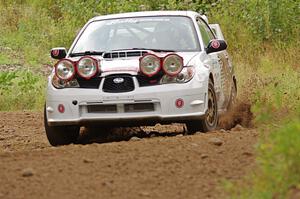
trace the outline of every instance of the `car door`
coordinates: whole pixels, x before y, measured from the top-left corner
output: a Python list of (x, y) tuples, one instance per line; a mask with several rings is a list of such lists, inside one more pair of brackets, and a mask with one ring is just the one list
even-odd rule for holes
[[(233, 67), (230, 56), (229, 55), (227, 51), (225, 50), (226, 51), (222, 51), (221, 57), (220, 57), (223, 64), (223, 76), (224, 76), (226, 81), (224, 83), (224, 90), (226, 97), (227, 95), (226, 100), (228, 100), (228, 101), (224, 103), (228, 105), (230, 98), (231, 91), (233, 82)], [(209, 24), (209, 26), (211, 29), (215, 34), (217, 38), (218, 39), (225, 40), (219, 24)]]
[[(219, 109), (226, 109), (229, 100), (230, 94), (230, 90), (231, 86), (228, 82), (229, 75), (228, 70), (228, 65), (226, 59), (226, 51), (219, 51), (221, 52), (217, 52), (208, 54), (208, 56), (211, 61), (211, 65), (212, 71), (214, 78), (214, 85), (218, 103)], [(201, 17), (197, 18), (197, 23), (200, 31), (204, 46), (207, 47), (210, 41), (214, 39), (216, 39), (216, 37), (212, 31), (206, 23), (200, 18)]]

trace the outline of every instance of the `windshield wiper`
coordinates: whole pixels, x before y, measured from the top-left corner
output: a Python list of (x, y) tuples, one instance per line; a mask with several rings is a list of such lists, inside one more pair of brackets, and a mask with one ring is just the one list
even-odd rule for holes
[(95, 51), (86, 51), (84, 52), (72, 53), (68, 56), (73, 57), (79, 56), (92, 55), (101, 55), (105, 52)]
[(156, 52), (175, 52), (175, 50), (165, 49), (160, 49), (146, 48), (133, 48), (133, 50), (150, 50)]
[(150, 50), (156, 52), (175, 52), (175, 50), (164, 49), (160, 49), (146, 48), (130, 48), (128, 49), (120, 49), (112, 50), (110, 51), (115, 51), (130, 50)]

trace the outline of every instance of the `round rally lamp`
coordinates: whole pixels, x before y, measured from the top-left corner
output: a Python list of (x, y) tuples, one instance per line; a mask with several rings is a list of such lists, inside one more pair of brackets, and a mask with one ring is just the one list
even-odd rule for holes
[(98, 64), (97, 60), (91, 57), (87, 56), (85, 56), (80, 59), (77, 64), (77, 72), (79, 76), (85, 79), (90, 79), (95, 76), (98, 72)]
[(149, 77), (151, 77), (158, 73), (160, 71), (161, 67), (161, 62), (160, 58), (155, 55), (151, 54), (145, 54), (140, 60), (140, 71), (145, 75)]
[(176, 54), (170, 54), (166, 56), (163, 61), (163, 69), (166, 74), (170, 76), (175, 76), (177, 75), (182, 71), (183, 67), (183, 58)]
[(70, 80), (74, 77), (75, 73), (75, 69), (74, 64), (71, 60), (65, 59), (61, 59), (55, 66), (55, 73), (58, 78), (62, 80), (66, 80), (66, 81)]

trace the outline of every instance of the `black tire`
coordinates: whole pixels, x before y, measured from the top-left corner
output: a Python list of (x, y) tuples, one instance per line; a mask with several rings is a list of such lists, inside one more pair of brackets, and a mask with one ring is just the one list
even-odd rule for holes
[(203, 119), (192, 121), (187, 122), (186, 124), (188, 132), (188, 134), (193, 134), (199, 131), (204, 133), (207, 132), (215, 130), (217, 127), (219, 119), (217, 102), (216, 95), (214, 88), (213, 82), (210, 79), (208, 86), (208, 109)]
[(46, 109), (44, 109), (44, 125), (46, 133), (49, 143), (53, 146), (67, 145), (76, 142), (79, 135), (80, 127), (76, 126), (49, 126), (47, 120)]

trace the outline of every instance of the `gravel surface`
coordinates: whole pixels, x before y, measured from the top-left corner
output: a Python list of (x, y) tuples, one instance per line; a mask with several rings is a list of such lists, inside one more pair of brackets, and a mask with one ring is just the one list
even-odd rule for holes
[(197, 133), (192, 136), (183, 136), (184, 130), (182, 125), (160, 126), (143, 128), (119, 129), (111, 131), (110, 135), (104, 138), (95, 132), (91, 135), (86, 135), (84, 128), (78, 144), (53, 148), (48, 144), (43, 127), (42, 112), (0, 112), (0, 198), (9, 199), (28, 198), (32, 199), (55, 198), (109, 198), (135, 199), (146, 198), (171, 199), (206, 198), (224, 198), (223, 184), (225, 180), (240, 180), (255, 167), (255, 162), (254, 146), (257, 140), (258, 132), (254, 129), (250, 129), (239, 126), (233, 130), (223, 130), (207, 133)]

